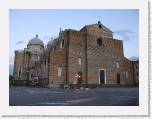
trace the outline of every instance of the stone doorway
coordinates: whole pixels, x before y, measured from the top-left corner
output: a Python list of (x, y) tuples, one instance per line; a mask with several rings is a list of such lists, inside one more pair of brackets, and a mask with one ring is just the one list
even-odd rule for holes
[(106, 84), (106, 79), (105, 76), (106, 78), (105, 70), (101, 69), (99, 71), (99, 84)]

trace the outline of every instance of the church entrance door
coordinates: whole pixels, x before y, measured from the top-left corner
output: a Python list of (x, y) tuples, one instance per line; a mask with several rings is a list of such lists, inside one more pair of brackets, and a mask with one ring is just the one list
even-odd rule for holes
[(106, 83), (105, 80), (105, 70), (99, 70), (99, 84), (105, 84)]

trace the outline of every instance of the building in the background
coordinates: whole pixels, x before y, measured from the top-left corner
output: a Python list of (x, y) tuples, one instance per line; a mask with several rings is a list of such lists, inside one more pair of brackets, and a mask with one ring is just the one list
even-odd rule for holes
[(47, 57), (46, 55), (44, 46), (43, 41), (41, 41), (38, 37), (38, 35), (36, 35), (36, 37), (30, 40), (28, 44), (27, 43), (27, 48), (24, 48), (24, 50), (16, 50), (15, 52), (14, 69), (14, 75), (16, 80), (22, 80), (27, 82), (25, 83), (31, 83), (33, 81), (37, 81), (37, 79), (39, 83), (47, 83), (48, 81), (48, 67), (47, 62), (48, 62), (46, 57)]
[(139, 61), (132, 61), (133, 65), (133, 72), (134, 76), (133, 74), (134, 78), (134, 82), (135, 84), (139, 84)]
[(78, 84), (83, 85), (94, 85), (98, 86), (104, 84), (133, 84), (138, 81), (138, 77), (136, 75), (139, 70), (137, 66), (139, 62), (135, 63), (131, 61), (124, 57), (123, 48), (123, 41), (113, 38), (113, 32), (99, 22), (96, 24), (88, 25), (83, 27), (80, 31), (69, 29), (63, 30), (65, 31), (60, 31), (59, 36), (55, 39), (49, 42), (48, 43), (46, 48), (44, 48), (44, 43), (37, 37), (29, 41), (27, 48), (21, 51), (15, 51), (15, 60), (14, 75), (16, 76), (16, 80), (27, 80), (30, 82), (34, 82), (34, 80), (38, 80), (39, 83), (47, 85), (51, 87), (58, 86), (66, 86)]

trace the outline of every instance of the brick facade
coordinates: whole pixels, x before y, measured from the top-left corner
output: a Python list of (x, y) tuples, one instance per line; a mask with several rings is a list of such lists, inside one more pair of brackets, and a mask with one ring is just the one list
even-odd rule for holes
[[(27, 69), (27, 61), (30, 65), (29, 70), (30, 74), (35, 75), (42, 79), (48, 79), (48, 86), (55, 86), (75, 84), (86, 84), (90, 85), (95, 84), (95, 85), (110, 84), (132, 84), (138, 82), (137, 72), (138, 72), (138, 68), (139, 62), (135, 62), (131, 61), (124, 57), (123, 48), (123, 42), (117, 39), (113, 39), (113, 32), (107, 28), (99, 22), (96, 24), (88, 25), (84, 27), (79, 31), (68, 29), (64, 31), (60, 31), (59, 36), (48, 44), (46, 49), (43, 50), (45, 51), (38, 56), (40, 57), (39, 61), (35, 62), (25, 53), (16, 53), (15, 58), (15, 70), (14, 74), (18, 74), (18, 67), (22, 64), (23, 68), (25, 73)], [(33, 45), (29, 48), (35, 49), (39, 49), (38, 45)], [(23, 54), (26, 56), (26, 58), (23, 58)], [(33, 65), (33, 70), (32, 68)]]

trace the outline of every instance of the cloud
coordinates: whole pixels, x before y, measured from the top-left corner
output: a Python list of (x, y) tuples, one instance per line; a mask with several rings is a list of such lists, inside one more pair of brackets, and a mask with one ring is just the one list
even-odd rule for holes
[(25, 41), (19, 41), (15, 43), (17, 44), (17, 45), (25, 43)]
[(135, 33), (129, 30), (117, 30), (119, 31), (114, 31), (114, 34), (119, 36), (123, 38), (122, 40), (128, 40), (132, 39), (132, 38), (134, 34)]
[(133, 32), (129, 30), (117, 30), (119, 31), (114, 31), (114, 33), (119, 34), (123, 34), (128, 35), (129, 34), (133, 34)]

